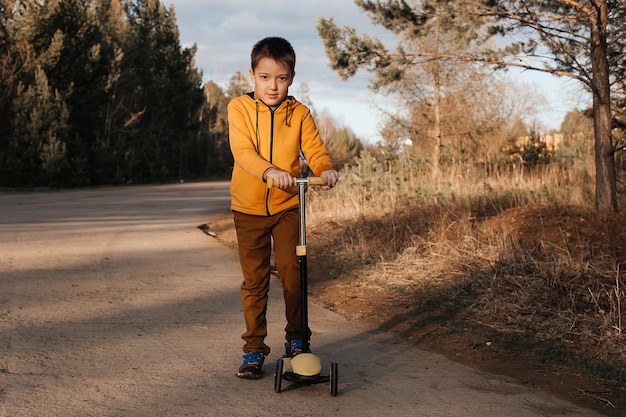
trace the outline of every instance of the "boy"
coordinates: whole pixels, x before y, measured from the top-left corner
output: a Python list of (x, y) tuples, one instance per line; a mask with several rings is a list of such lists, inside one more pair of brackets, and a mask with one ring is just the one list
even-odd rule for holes
[[(325, 180), (324, 190), (332, 188), (338, 180), (338, 173), (332, 168), (332, 159), (322, 141), (308, 108), (287, 93), (295, 75), (295, 52), (287, 40), (277, 37), (269, 37), (257, 42), (252, 49), (250, 75), (255, 91), (233, 99), (228, 106), (229, 136), (231, 150), (235, 161), (230, 189), (232, 210), (238, 242), (240, 261), (244, 278), (240, 288), (246, 329), (243, 335), (243, 362), (237, 373), (239, 377), (256, 379), (261, 377), (264, 359), (271, 351), (264, 342), (267, 332), (266, 314), (270, 277), (271, 242), (273, 237), (276, 267), (282, 283), (287, 323), (285, 329), (285, 338), (292, 355), (301, 352), (301, 314), (299, 266), (295, 250), (298, 243), (299, 221), (297, 188), (293, 183), (293, 178), (298, 176), (301, 150), (313, 172)], [(270, 177), (276, 186), (268, 190), (266, 182)]]

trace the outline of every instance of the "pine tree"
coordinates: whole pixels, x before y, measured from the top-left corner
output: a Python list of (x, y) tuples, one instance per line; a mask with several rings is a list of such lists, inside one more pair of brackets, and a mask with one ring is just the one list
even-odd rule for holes
[(15, 30), (16, 1), (1, 1), (0, 6), (0, 184), (6, 185), (10, 184), (17, 168), (15, 149), (11, 146), (13, 134), (12, 129), (12, 121), (14, 117), (13, 101), (19, 84), (20, 77), (28, 59), (28, 55), (19, 50), (14, 34)]
[[(0, 181), (5, 185), (56, 183), (63, 186), (168, 180), (187, 175), (203, 175), (205, 166), (190, 172), (189, 160), (194, 154), (194, 142), (201, 128), (199, 121), (202, 102), (201, 76), (194, 66), (195, 47), (181, 48), (173, 8), (167, 9), (157, 0), (45, 0), (33, 2), (15, 0), (0, 3), (0, 139)], [(48, 117), (55, 113), (56, 122)], [(61, 175), (71, 171), (71, 176)]]
[[(356, 4), (369, 16), (373, 23), (381, 25), (395, 35), (398, 45), (394, 51), (389, 50), (381, 40), (366, 35), (358, 36), (354, 28), (346, 27), (340, 29), (332, 19), (319, 19), (317, 27), (318, 33), (323, 40), (331, 65), (344, 79), (354, 75), (359, 68), (369, 69), (375, 75), (370, 87), (374, 90), (398, 96), (406, 111), (404, 117), (410, 117), (415, 113), (421, 114), (427, 109), (426, 125), (415, 126), (415, 122), (403, 121), (405, 135), (415, 141), (419, 136), (420, 145), (427, 151), (434, 176), (439, 175), (446, 121), (442, 106), (449, 101), (462, 80), (458, 76), (459, 72), (466, 74), (472, 71), (473, 67), (464, 61), (451, 58), (469, 50), (480, 50), (482, 46), (476, 35), (482, 22), (465, 14), (457, 2), (428, 1), (414, 2), (396, 1), (380, 2), (357, 0)], [(448, 138), (446, 146), (458, 146), (450, 142), (452, 138)], [(399, 123), (398, 115), (393, 123)], [(427, 136), (420, 133), (427, 131)]]
[(75, 174), (73, 177), (77, 184), (89, 184), (93, 182), (90, 173), (95, 157), (100, 149), (99, 142), (102, 138), (105, 123), (103, 109), (107, 101), (106, 87), (113, 55), (110, 48), (103, 44), (102, 35), (98, 26), (94, 3), (83, 0), (50, 0), (42, 2), (25, 2), (17, 33), (18, 39), (32, 51), (36, 64), (45, 74), (51, 88), (57, 91), (66, 103), (69, 113), (67, 137), (63, 139), (67, 146), (67, 157)]
[(623, 95), (623, 91), (611, 92), (611, 86), (625, 79), (626, 59), (623, 53), (626, 41), (624, 37), (626, 10), (622, 0), (560, 0), (544, 1), (536, 0), (524, 2), (512, 1), (484, 0), (480, 12), (487, 16), (497, 19), (498, 23), (490, 27), (491, 33), (512, 36), (523, 34), (524, 40), (513, 42), (503, 51), (508, 55), (514, 55), (524, 60), (520, 65), (532, 69), (570, 77), (582, 82), (592, 94), (593, 103), (596, 179), (596, 208), (600, 211), (618, 211), (617, 198), (615, 160), (615, 147), (612, 134), (613, 126), (612, 95), (617, 94)]
[(37, 68), (34, 82), (31, 86), (19, 85), (15, 101), (16, 116), (14, 120), (14, 132), (12, 144), (16, 152), (16, 159), (19, 163), (17, 176), (19, 185), (31, 186), (43, 184), (50, 185), (60, 185), (67, 179), (63, 176), (68, 174), (68, 162), (66, 158), (66, 152), (67, 148), (64, 140), (67, 136), (69, 112), (65, 103), (58, 92), (50, 87), (45, 73), (42, 68)]
[[(368, 36), (358, 36), (353, 28), (340, 28), (330, 19), (321, 19), (318, 25), (318, 33), (323, 40), (333, 67), (344, 77), (353, 75), (358, 68), (368, 68), (387, 79), (402, 78), (404, 66), (418, 64), (421, 57), (439, 61), (476, 62), (497, 67), (509, 66), (550, 73), (580, 80), (593, 95), (596, 177), (596, 206), (599, 211), (617, 211), (615, 160), (615, 147), (612, 136), (612, 95), (623, 96), (624, 91), (611, 91), (611, 85), (622, 86), (626, 70), (624, 26), (626, 11), (621, 0), (534, 0), (521, 2), (516, 0), (449, 1), (437, 0), (409, 1), (401, 0), (375, 1), (354, 0), (356, 4), (371, 17), (373, 22), (409, 39), (417, 39), (427, 32), (433, 21), (445, 22), (446, 33), (461, 34), (475, 46), (464, 51), (414, 51), (407, 53), (401, 48), (389, 52), (379, 40)], [(447, 12), (443, 15), (430, 12), (434, 10)], [(490, 48), (490, 41), (499, 47)]]
[(132, 171), (129, 177), (138, 181), (157, 181), (178, 176), (187, 171), (184, 158), (188, 151), (186, 146), (195, 138), (198, 127), (198, 110), (202, 103), (201, 77), (195, 68), (194, 57), (196, 48), (180, 48), (179, 34), (173, 9), (167, 9), (157, 0), (139, 0), (127, 3), (126, 8), (129, 21), (129, 41), (123, 61), (124, 81), (129, 113), (139, 115), (134, 127), (141, 132), (141, 137), (135, 137), (131, 148), (129, 164)]
[(229, 146), (228, 137), (227, 105), (229, 100), (225, 93), (216, 83), (209, 81), (204, 85), (204, 101), (201, 112), (201, 130), (204, 134), (203, 140), (206, 144), (204, 155), (206, 155), (205, 162), (205, 169), (204, 176), (209, 176), (227, 172), (232, 168), (233, 161)]

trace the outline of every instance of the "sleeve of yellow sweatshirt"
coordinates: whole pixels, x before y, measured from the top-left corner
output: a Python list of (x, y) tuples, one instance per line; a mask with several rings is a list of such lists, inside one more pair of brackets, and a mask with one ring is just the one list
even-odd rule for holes
[(256, 125), (251, 115), (242, 104), (240, 100), (232, 100), (228, 106), (229, 136), (230, 147), (236, 164), (249, 174), (261, 180), (265, 171), (274, 166), (258, 154), (257, 150), (256, 135)]

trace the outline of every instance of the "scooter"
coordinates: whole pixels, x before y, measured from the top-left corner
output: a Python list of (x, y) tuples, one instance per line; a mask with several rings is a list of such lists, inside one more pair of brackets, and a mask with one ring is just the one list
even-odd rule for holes
[[(277, 360), (275, 372), (274, 390), (277, 394), (281, 392), (283, 379), (299, 386), (309, 386), (315, 384), (330, 382), (330, 391), (333, 397), (337, 395), (338, 385), (338, 367), (336, 362), (331, 362), (329, 375), (322, 375), (322, 364), (320, 359), (310, 351), (309, 338), (307, 333), (308, 323), (307, 262), (306, 229), (306, 204), (305, 193), (307, 185), (324, 185), (324, 180), (319, 177), (306, 177), (304, 178), (294, 178), (294, 185), (298, 186), (299, 198), (299, 213), (300, 217), (299, 244), (296, 248), (296, 253), (300, 267), (301, 298), (302, 312), (301, 338), (302, 342), (302, 352), (290, 358), (290, 348), (287, 342), (285, 356)], [(274, 185), (272, 180), (268, 179), (268, 188), (272, 188)]]

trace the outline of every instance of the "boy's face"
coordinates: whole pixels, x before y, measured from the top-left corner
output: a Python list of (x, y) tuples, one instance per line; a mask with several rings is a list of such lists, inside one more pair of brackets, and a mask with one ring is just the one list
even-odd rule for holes
[(286, 64), (278, 62), (270, 58), (262, 58), (255, 68), (250, 70), (251, 79), (254, 85), (254, 94), (256, 99), (261, 99), (264, 103), (273, 108), (278, 106), (286, 97), (288, 93), (288, 87), (292, 84), (295, 74), (291, 72), (289, 68)]

